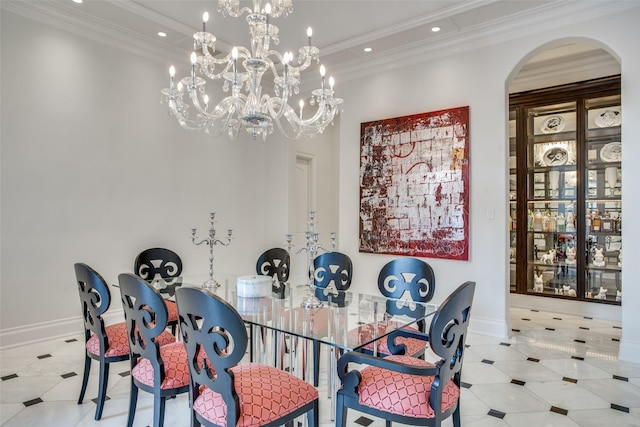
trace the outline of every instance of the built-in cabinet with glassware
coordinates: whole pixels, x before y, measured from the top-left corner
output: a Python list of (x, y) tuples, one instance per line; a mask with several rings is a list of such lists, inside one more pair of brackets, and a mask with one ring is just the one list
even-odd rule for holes
[(510, 244), (511, 291), (517, 293), (619, 304), (622, 298), (621, 261), (622, 223), (621, 206), (622, 194), (621, 171), (621, 122), (622, 118), (619, 75), (590, 81), (510, 95), (510, 190), (509, 194), (510, 214), (509, 226)]

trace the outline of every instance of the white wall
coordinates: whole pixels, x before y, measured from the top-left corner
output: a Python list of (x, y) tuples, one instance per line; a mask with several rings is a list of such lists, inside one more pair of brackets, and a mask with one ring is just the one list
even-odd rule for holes
[[(333, 207), (326, 232), (339, 223), (340, 249), (353, 257), (360, 290), (375, 291), (376, 271), (392, 257), (358, 253), (359, 136), (360, 122), (466, 105), (470, 106), (471, 142), (471, 246), (469, 262), (430, 259), (438, 278), (435, 300), (440, 301), (465, 279), (478, 282), (471, 328), (491, 335), (506, 336), (509, 330), (506, 317), (509, 300), (507, 280), (507, 100), (506, 89), (511, 73), (528, 53), (556, 39), (582, 37), (600, 41), (622, 61), (624, 117), (640, 117), (640, 57), (635, 43), (640, 37), (640, 11), (636, 9), (471, 51), (409, 67), (382, 72), (370, 77), (340, 83), (339, 91), (346, 104), (339, 126), (319, 141), (332, 141), (328, 147), (292, 143), (273, 137), (266, 145), (244, 137), (233, 143), (184, 132), (159, 103), (159, 89), (166, 86), (166, 67), (3, 11), (2, 16), (2, 153), (0, 317), (0, 347), (9, 344), (27, 329), (35, 338), (80, 328), (72, 264), (78, 261), (90, 263), (113, 283), (120, 272), (130, 270), (133, 258), (140, 249), (155, 245), (171, 246), (183, 256), (188, 272), (203, 273), (209, 267), (205, 248), (192, 246), (188, 235), (192, 227), (206, 230), (209, 210), (217, 211), (220, 230), (235, 228), (232, 247), (216, 249), (216, 270), (241, 273), (253, 271), (256, 254), (267, 246), (277, 245), (290, 228), (289, 208), (283, 209), (290, 184), (287, 171), (297, 150), (318, 156), (323, 186), (331, 176), (330, 189), (317, 191), (322, 203)], [(623, 122), (624, 154), (624, 272), (622, 359), (637, 360), (640, 353), (640, 287), (633, 285), (639, 272), (640, 249), (634, 244), (640, 233), (640, 226), (632, 220), (640, 208), (635, 162), (640, 156), (640, 123), (632, 119)], [(339, 178), (339, 216), (333, 200)], [(339, 176), (331, 175), (331, 165), (339, 162)], [(271, 197), (275, 186), (284, 191)]]
[[(274, 134), (266, 144), (242, 135), (236, 142), (186, 132), (159, 102), (161, 89), (167, 85), (166, 66), (2, 10), (2, 142), (1, 273), (0, 346), (81, 330), (80, 310), (73, 269), (74, 262), (86, 262), (100, 272), (110, 283), (116, 283), (118, 273), (131, 271), (136, 253), (148, 247), (163, 246), (176, 250), (184, 260), (186, 274), (208, 274), (208, 247), (193, 245), (190, 240), (191, 228), (197, 227), (201, 236), (208, 232), (209, 211), (216, 211), (217, 227), (224, 236), (228, 228), (235, 229), (232, 246), (215, 248), (215, 271), (242, 274), (253, 274), (258, 253), (270, 246), (283, 245), (288, 228), (288, 154), (297, 144)], [(329, 134), (314, 141), (328, 146), (318, 156), (321, 160), (332, 153)], [(121, 310), (117, 290), (112, 289), (112, 309)], [(306, 149), (314, 153), (313, 144)]]
[(345, 100), (345, 111), (340, 132), (341, 152), (340, 233), (342, 237), (342, 249), (353, 254), (354, 263), (367, 278), (356, 283), (370, 283), (368, 291), (374, 289), (376, 272), (393, 256), (358, 254), (358, 228), (359, 124), (363, 122), (466, 105), (470, 106), (471, 187), (470, 192), (470, 257), (469, 262), (429, 259), (437, 278), (435, 301), (440, 301), (464, 280), (475, 280), (477, 284), (471, 328), (475, 331), (499, 336), (508, 335), (507, 311), (509, 300), (507, 276), (507, 191), (508, 187), (507, 160), (508, 152), (506, 122), (508, 101), (506, 89), (512, 74), (526, 56), (540, 46), (558, 39), (581, 38), (596, 40), (606, 46), (621, 61), (623, 80), (623, 124), (624, 155), (623, 170), (624, 193), (623, 214), (625, 218), (623, 271), (625, 279), (622, 310), (623, 330), (620, 359), (640, 361), (640, 315), (636, 308), (640, 303), (640, 288), (634, 283), (640, 268), (634, 260), (639, 259), (640, 251), (636, 244), (640, 229), (633, 219), (640, 206), (640, 187), (630, 184), (638, 181), (635, 164), (639, 156), (640, 125), (636, 119), (640, 108), (640, 56), (636, 43), (640, 36), (640, 8), (625, 12), (552, 30), (436, 60), (410, 68), (397, 68), (348, 83), (342, 93)]

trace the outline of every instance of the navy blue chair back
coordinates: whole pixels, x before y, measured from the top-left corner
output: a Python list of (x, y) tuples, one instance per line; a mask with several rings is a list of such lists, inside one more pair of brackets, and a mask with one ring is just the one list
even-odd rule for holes
[(314, 284), (316, 288), (315, 293), (317, 298), (326, 302), (331, 295), (333, 301), (339, 303), (344, 300), (344, 294), (338, 291), (347, 291), (351, 285), (353, 274), (353, 266), (350, 257), (343, 253), (339, 252), (326, 252), (316, 256), (313, 262), (314, 266)]
[[(429, 301), (433, 298), (435, 290), (435, 275), (430, 265), (424, 261), (417, 258), (404, 257), (395, 259), (387, 263), (381, 270), (378, 277), (378, 287), (381, 293), (386, 297), (424, 303)], [(395, 315), (405, 315), (416, 318), (424, 317), (424, 308), (409, 304), (399, 304), (389, 301), (386, 309), (388, 314)], [(424, 324), (419, 323), (420, 330), (424, 331)]]
[(256, 264), (256, 272), (260, 275), (264, 275), (272, 277), (276, 275), (279, 282), (282, 283), (287, 282), (289, 278), (290, 268), (290, 254), (285, 249), (279, 248), (272, 248), (262, 253), (259, 257)]

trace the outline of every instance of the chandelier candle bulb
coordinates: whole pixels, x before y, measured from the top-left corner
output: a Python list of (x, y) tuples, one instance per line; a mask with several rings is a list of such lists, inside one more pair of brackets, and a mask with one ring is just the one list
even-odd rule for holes
[[(312, 46), (312, 28), (307, 29), (308, 45), (300, 46), (296, 59), (291, 51), (281, 53), (270, 49), (270, 44), (276, 45), (280, 44), (280, 30), (270, 19), (289, 15), (292, 11), (292, 0), (253, 0), (253, 7), (242, 6), (239, 1), (220, 0), (217, 5), (221, 15), (236, 18), (246, 14), (250, 37), (250, 47), (237, 46), (233, 51), (217, 56), (216, 37), (207, 31), (208, 13), (202, 14), (202, 31), (194, 32), (190, 74), (171, 83), (169, 89), (162, 89), (162, 103), (167, 104), (170, 112), (182, 127), (190, 131), (202, 131), (214, 138), (226, 133), (232, 140), (236, 138), (240, 129), (244, 128), (253, 138), (264, 140), (277, 129), (285, 138), (294, 139), (321, 134), (342, 110), (343, 99), (333, 97), (333, 88), (326, 90), (326, 79), (323, 71), (321, 88), (310, 90), (309, 94), (300, 94), (301, 74), (310, 67), (313, 61), (320, 65), (319, 48)], [(228, 92), (219, 99), (214, 99), (210, 94), (208, 102), (204, 100), (209, 82), (221, 82), (222, 92)], [(311, 110), (306, 119), (302, 117), (304, 109), (301, 105), (298, 116), (291, 94), (309, 99)], [(274, 79), (263, 88), (262, 83), (268, 75)], [(272, 94), (266, 91), (272, 88)]]
[(265, 6), (266, 24), (266, 34), (267, 38), (269, 34), (269, 17), (271, 13), (271, 7), (270, 3), (267, 3)]
[(325, 78), (326, 70), (323, 64), (320, 66), (321, 82), (321, 90), (324, 95), (325, 83)]
[(203, 28), (202, 32), (205, 33), (206, 31), (206, 25), (209, 19), (209, 16), (208, 12), (204, 12), (203, 17)]

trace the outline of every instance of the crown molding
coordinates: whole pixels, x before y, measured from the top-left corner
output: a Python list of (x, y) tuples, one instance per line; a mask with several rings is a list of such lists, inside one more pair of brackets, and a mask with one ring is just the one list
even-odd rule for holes
[[(563, 26), (634, 8), (640, 7), (640, 3), (632, 1), (604, 2), (580, 2), (554, 1), (542, 3), (534, 9), (446, 34), (430, 37), (428, 41), (418, 40), (394, 50), (358, 58), (332, 66), (332, 74), (342, 83), (374, 74), (386, 70), (425, 63), (448, 56), (465, 52), (510, 40), (542, 33)], [(113, 23), (88, 15), (70, 3), (40, 1), (2, 0), (0, 4), (3, 9), (101, 43), (139, 55), (162, 64), (183, 60), (186, 54), (183, 49), (165, 44), (152, 37), (143, 37)], [(392, 27), (388, 27), (322, 49), (323, 56), (341, 52), (375, 39), (398, 34), (440, 19), (455, 17), (455, 14), (471, 10), (479, 5), (490, 5), (494, 1), (475, 0), (460, 3), (427, 16), (417, 17)], [(193, 29), (132, 2), (117, 0), (106, 0), (113, 4), (146, 19), (156, 21), (186, 37), (191, 37)]]
[(639, 7), (640, 3), (636, 2), (561, 2), (542, 6), (534, 11), (519, 14), (516, 19), (511, 18), (467, 28), (454, 34), (444, 34), (428, 43), (417, 41), (394, 51), (371, 55), (364, 60), (360, 58), (332, 67), (332, 73), (341, 83), (375, 74), (381, 71), (421, 64), (452, 55), (466, 52), (504, 42), (543, 33), (561, 27)]
[(184, 52), (180, 49), (168, 47), (158, 42), (153, 37), (141, 37), (127, 29), (108, 21), (97, 18), (69, 5), (55, 2), (41, 1), (35, 2), (15, 0), (1, 0), (0, 4), (2, 9), (51, 26), (60, 30), (66, 31), (79, 36), (150, 59), (163, 64), (184, 58)]

